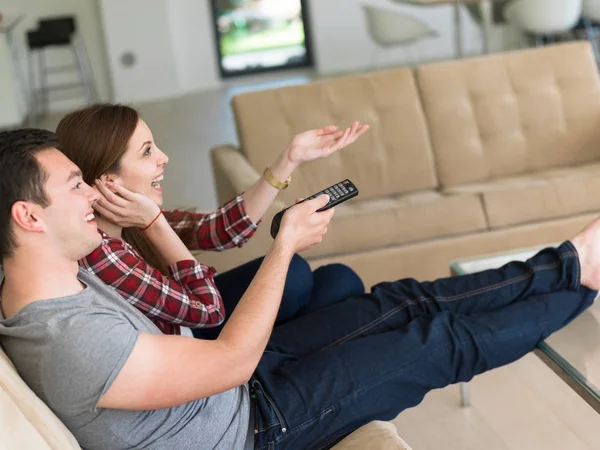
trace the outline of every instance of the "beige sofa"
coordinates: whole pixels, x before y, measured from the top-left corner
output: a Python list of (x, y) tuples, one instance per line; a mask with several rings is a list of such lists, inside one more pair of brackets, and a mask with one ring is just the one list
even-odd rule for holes
[(403, 68), (330, 79), (298, 86), (235, 95), (232, 104), (240, 146), (221, 146), (212, 150), (212, 164), (220, 203), (247, 189), (284, 148), (294, 133), (328, 124), (349, 125), (355, 118), (372, 125), (371, 130), (348, 148), (330, 157), (299, 167), (289, 188), (280, 194), (254, 238), (244, 247), (219, 254), (201, 253), (196, 257), (222, 271), (264, 253), (270, 244), (269, 227), (272, 215), (299, 197), (305, 197), (347, 177), (359, 186), (360, 196), (339, 206), (323, 242), (304, 254), (314, 267), (334, 261), (347, 263), (360, 273), (366, 285), (409, 276), (424, 280), (447, 275), (450, 259), (558, 241), (566, 239), (592, 219), (600, 209), (600, 81), (591, 48), (586, 41), (426, 65), (412, 69)]
[[(33, 392), (25, 383), (18, 374), (14, 367), (0, 346), (0, 449), (15, 450), (72, 450), (80, 448), (75, 438), (53, 413)], [(357, 430), (333, 448), (335, 450), (357, 450), (361, 449), (382, 450), (410, 450), (409, 446), (399, 438), (393, 425), (385, 422), (373, 422)]]

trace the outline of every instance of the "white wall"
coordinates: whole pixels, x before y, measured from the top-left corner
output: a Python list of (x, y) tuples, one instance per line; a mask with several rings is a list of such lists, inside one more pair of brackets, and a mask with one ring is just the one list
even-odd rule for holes
[[(108, 100), (112, 97), (111, 93), (110, 78), (106, 60), (104, 40), (96, 2), (95, 0), (1, 0), (0, 9), (7, 15), (25, 14), (25, 19), (14, 31), (15, 43), (18, 48), (22, 66), (25, 74), (27, 73), (27, 51), (25, 45), (25, 36), (26, 30), (36, 28), (38, 18), (59, 15), (74, 15), (84, 40), (94, 75), (96, 87), (101, 100)], [(51, 109), (58, 110), (64, 110), (82, 102), (83, 97), (75, 95), (72, 99), (58, 100), (51, 103)], [(70, 60), (66, 51), (58, 51), (49, 52), (48, 64), (61, 64)]]
[(0, 128), (17, 126), (25, 120), (25, 101), (27, 94), (23, 95), (22, 89), (19, 83), (20, 75), (17, 70), (17, 65), (13, 64), (12, 54), (8, 42), (8, 36), (4, 33), (0, 33), (0, 103), (2, 106), (0, 109)]
[[(20, 30), (32, 27), (39, 16), (70, 13), (76, 15), (87, 46), (101, 98), (105, 100), (136, 102), (183, 95), (189, 92), (214, 88), (223, 84), (219, 76), (210, 11), (209, 0), (3, 0), (1, 7), (7, 13), (26, 12), (27, 18)], [(438, 38), (419, 42), (411, 55), (401, 50), (385, 50), (376, 56), (379, 65), (396, 65), (454, 57), (452, 6), (424, 7), (409, 6), (388, 0), (308, 0), (317, 73), (327, 75), (367, 69), (374, 47), (369, 38), (361, 5), (366, 2), (410, 14), (423, 20), (440, 33)], [(463, 9), (462, 14), (464, 45), (467, 54), (477, 54), (481, 47), (479, 28)], [(122, 54), (130, 51), (136, 56), (136, 65), (126, 68), (121, 61)], [(496, 31), (494, 49), (502, 49), (501, 35)]]
[[(171, 97), (179, 94), (180, 90), (170, 34), (171, 27), (167, 13), (167, 3), (163, 0), (101, 0), (100, 5), (109, 65), (113, 83), (115, 99), (122, 102), (139, 101)], [(122, 57), (127, 54), (131, 54), (135, 60), (132, 65), (123, 64)]]
[(221, 84), (218, 68), (217, 54), (214, 42), (214, 35), (209, 2), (205, 0), (167, 0), (167, 8), (169, 19), (169, 27), (171, 36), (172, 50), (174, 55), (180, 92), (194, 91), (217, 87)]
[[(188, 92), (218, 87), (220, 83), (216, 54), (213, 43), (214, 39), (210, 17), (210, 6), (207, 0), (129, 0), (118, 2), (114, 0), (100, 0), (100, 8), (106, 32), (108, 58), (116, 100), (121, 101), (144, 101), (177, 96)], [(125, 52), (131, 52), (136, 58), (136, 64), (128, 68), (122, 64), (121, 57)]]

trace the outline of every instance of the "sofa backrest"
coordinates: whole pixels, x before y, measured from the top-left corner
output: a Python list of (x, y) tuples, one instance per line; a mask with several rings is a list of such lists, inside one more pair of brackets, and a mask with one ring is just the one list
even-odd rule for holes
[(349, 147), (326, 159), (304, 164), (295, 172), (293, 182), (280, 198), (286, 202), (309, 195), (345, 178), (350, 178), (360, 189), (362, 199), (378, 196), (436, 187), (437, 180), (425, 121), (412, 70), (396, 69), (366, 74), (329, 79), (304, 85), (240, 94), (231, 99), (241, 150), (253, 166), (260, 172), (274, 161), (297, 133), (327, 125), (349, 126), (356, 119), (373, 127), (366, 134)]
[(553, 167), (575, 165), (600, 158), (600, 83), (598, 71), (590, 45), (585, 41), (461, 60), (428, 64), (417, 68), (417, 79), (427, 120), (441, 186), (452, 186), (542, 170)]
[(72, 450), (80, 448), (75, 438), (57, 417), (53, 413), (35, 394), (25, 383), (18, 374), (14, 366), (0, 347), (0, 430), (1, 442), (0, 447), (14, 449), (59, 450)]

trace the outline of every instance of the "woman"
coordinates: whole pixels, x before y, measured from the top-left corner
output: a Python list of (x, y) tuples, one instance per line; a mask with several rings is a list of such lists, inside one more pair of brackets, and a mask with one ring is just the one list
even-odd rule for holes
[[(63, 152), (82, 169), (84, 182), (96, 187), (102, 196), (95, 206), (99, 231), (103, 238), (102, 245), (79, 263), (117, 290), (122, 296), (149, 317), (166, 334), (179, 334), (182, 326), (191, 327), (196, 337), (216, 338), (226, 318), (225, 311), (232, 311), (249, 285), (262, 261), (260, 258), (217, 276), (215, 270), (196, 261), (189, 251), (198, 249), (219, 251), (242, 245), (253, 235), (262, 217), (277, 194), (288, 182), (292, 172), (302, 163), (326, 156), (350, 144), (367, 130), (369, 126), (356, 123), (343, 131), (331, 126), (298, 134), (259, 180), (245, 192), (210, 214), (204, 214), (188, 211), (161, 211), (162, 189), (160, 185), (168, 158), (156, 145), (148, 127), (135, 110), (127, 106), (106, 104), (87, 107), (69, 114), (62, 119), (56, 130)], [(290, 266), (277, 321), (281, 323), (295, 316), (341, 300), (349, 295), (365, 291), (360, 278), (348, 267), (338, 264), (329, 265), (312, 272), (305, 260), (296, 255)]]

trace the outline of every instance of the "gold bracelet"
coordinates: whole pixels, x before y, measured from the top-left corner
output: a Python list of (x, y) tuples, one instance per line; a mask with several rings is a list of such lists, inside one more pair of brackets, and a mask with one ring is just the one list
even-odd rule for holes
[(287, 188), (291, 181), (291, 175), (283, 182), (276, 178), (273, 174), (270, 167), (268, 166), (264, 169), (263, 175), (266, 181), (274, 187), (279, 190), (283, 190)]

